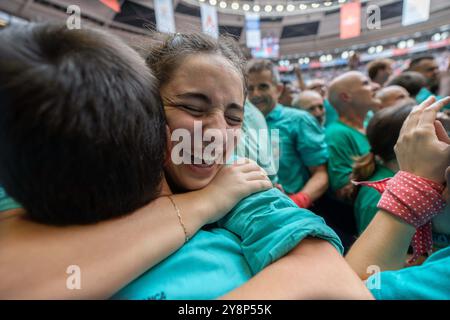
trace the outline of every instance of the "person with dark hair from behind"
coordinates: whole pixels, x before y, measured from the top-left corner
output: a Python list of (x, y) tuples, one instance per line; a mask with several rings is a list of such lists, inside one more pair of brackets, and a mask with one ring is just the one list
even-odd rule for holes
[[(366, 134), (371, 147), (371, 151), (365, 155), (355, 158), (351, 179), (355, 181), (376, 181), (391, 177), (398, 171), (398, 165), (395, 157), (394, 146), (398, 138), (403, 123), (415, 105), (415, 101), (407, 101), (395, 106), (378, 111), (371, 120), (367, 128)], [(376, 190), (366, 186), (362, 186), (358, 191), (354, 204), (354, 210), (358, 233), (362, 233), (378, 211), (377, 206), (379, 200), (381, 196)]]
[[(100, 32), (74, 32), (62, 27), (47, 25), (31, 26), (2, 31), (2, 41), (10, 46), (2, 46), (0, 64), (0, 85), (3, 101), (0, 119), (0, 182), (9, 195), (23, 205), (29, 217), (38, 222), (60, 225), (90, 223), (125, 214), (137, 209), (148, 203), (159, 195), (162, 180), (166, 135), (163, 112), (154, 78), (134, 51), (121, 42), (113, 43), (109, 37)], [(114, 60), (109, 58), (114, 53)]]
[(411, 71), (405, 71), (391, 79), (387, 84), (386, 87), (393, 86), (398, 86), (402, 87), (407, 90), (411, 98), (417, 99), (415, 98), (419, 93), (426, 85), (426, 78), (421, 74), (417, 72)]
[[(204, 189), (172, 196), (162, 173), (166, 154), (166, 124), (156, 80), (140, 56), (117, 37), (88, 28), (69, 30), (63, 25), (31, 24), (4, 29), (0, 34), (0, 181), (7, 191), (25, 210), (13, 203), (4, 193), (0, 194), (0, 271), (0, 298), (15, 299), (107, 298), (145, 271), (163, 260), (185, 243), (187, 233), (192, 237), (203, 225), (212, 223), (223, 217), (235, 204), (248, 195), (272, 187), (266, 176), (262, 177), (260, 168), (250, 163), (223, 168)], [(65, 270), (75, 262), (83, 269), (83, 290), (67, 290)], [(182, 226), (172, 201), (189, 214), (184, 216)]]
[(389, 78), (393, 73), (392, 65), (395, 61), (388, 59), (378, 59), (371, 61), (367, 66), (367, 70), (369, 77), (373, 82), (377, 83), (381, 86), (383, 86), (387, 82)]
[[(388, 86), (398, 85), (406, 89), (409, 93), (411, 97), (415, 99), (418, 104), (422, 103), (430, 96), (434, 95), (428, 88), (430, 81), (425, 75), (428, 74), (425, 72), (411, 71), (419, 69), (417, 67), (404, 72), (390, 80), (387, 85)], [(444, 110), (450, 109), (450, 105), (445, 105)], [(437, 99), (441, 99), (443, 98), (437, 95), (436, 96)], [(430, 59), (425, 59), (422, 61), (427, 61)], [(412, 63), (412, 65), (417, 65), (415, 64)]]

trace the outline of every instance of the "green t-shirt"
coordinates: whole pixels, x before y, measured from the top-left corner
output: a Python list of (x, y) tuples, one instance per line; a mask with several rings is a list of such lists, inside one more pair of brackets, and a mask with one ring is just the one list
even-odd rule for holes
[(317, 166), (326, 164), (328, 157), (327, 147), (325, 141), (324, 129), (319, 124), (315, 118), (305, 111), (287, 107), (277, 104), (273, 110), (265, 117), (270, 130), (278, 130), (279, 134), (279, 143), (278, 148), (274, 147), (273, 150), (275, 162), (279, 164), (278, 176), (279, 182), (287, 193), (296, 193), (300, 191), (310, 178), (310, 173), (308, 167)]
[(285, 195), (277, 189), (272, 189), (248, 196), (237, 204), (235, 208), (212, 228), (201, 230), (181, 248), (159, 264), (147, 271), (112, 297), (114, 299), (212, 299), (217, 298), (240, 286), (268, 265), (281, 258), (294, 248), (306, 237), (314, 237), (323, 239), (330, 242), (338, 251), (342, 253), (342, 245), (334, 231), (327, 226), (322, 219), (306, 209), (300, 209)]
[[(426, 88), (422, 88), (417, 95), (416, 98), (417, 103), (419, 104), (423, 102), (429, 97), (434, 95), (438, 101), (439, 100), (444, 98), (438, 95), (435, 95), (430, 91)], [(443, 110), (447, 110), (450, 109), (450, 104), (444, 106)]]
[[(360, 234), (366, 229), (368, 225), (371, 221), (378, 211), (377, 205), (381, 197), (381, 194), (373, 188), (365, 186), (363, 186), (359, 189), (354, 205), (354, 211), (358, 232)], [(395, 173), (391, 170), (382, 165), (377, 164), (374, 174), (367, 181), (376, 181), (392, 177)]]
[(450, 247), (438, 251), (428, 258), (422, 265), (406, 268), (396, 271), (386, 271), (373, 275), (367, 280), (366, 285), (377, 300), (420, 300), (424, 299), (431, 300), (450, 300)]
[(339, 120), (339, 116), (336, 110), (331, 104), (328, 99), (324, 99), (325, 117), (325, 122), (324, 126), (327, 127), (331, 124)]
[(273, 157), (271, 139), (267, 124), (263, 114), (259, 111), (260, 110), (248, 101), (246, 101), (244, 111), (244, 119), (242, 127), (242, 133), (240, 142), (237, 147), (237, 156), (243, 158), (243, 157), (251, 159), (257, 162), (268, 174), (273, 183), (278, 183), (277, 172), (278, 169), (275, 164)]
[(21, 207), (16, 201), (7, 195), (4, 189), (0, 187), (0, 212), (3, 211), (19, 208)]
[(326, 142), (328, 146), (329, 155), (328, 170), (330, 187), (332, 191), (336, 191), (348, 184), (350, 175), (352, 171), (353, 159), (356, 156), (361, 156), (368, 153), (371, 147), (365, 135), (353, 128), (348, 126), (340, 121), (337, 121), (326, 128)]

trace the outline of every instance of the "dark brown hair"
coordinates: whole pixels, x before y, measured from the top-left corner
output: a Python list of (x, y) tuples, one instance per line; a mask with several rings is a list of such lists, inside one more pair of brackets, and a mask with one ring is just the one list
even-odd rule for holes
[(0, 181), (6, 192), (25, 208), (29, 217), (42, 223), (63, 225), (90, 223), (129, 213), (146, 204), (159, 195), (163, 172), (166, 136), (164, 115), (155, 79), (141, 57), (118, 38), (107, 33), (85, 27), (80, 30), (70, 30), (64, 25), (53, 25), (47, 23), (8, 27), (0, 33)]
[(259, 73), (266, 70), (271, 71), (272, 81), (274, 84), (278, 84), (282, 81), (280, 81), (280, 76), (278, 70), (275, 65), (271, 60), (265, 59), (253, 59), (248, 62), (246, 70), (246, 74), (255, 73)]
[(374, 172), (376, 167), (375, 156), (381, 158), (385, 163), (396, 158), (394, 150), (394, 147), (397, 141), (402, 126), (415, 104), (414, 102), (408, 101), (397, 106), (389, 107), (378, 111), (371, 120), (366, 131), (367, 137), (371, 146), (371, 152), (360, 157), (355, 157), (353, 166), (352, 179), (359, 181), (368, 179)]
[(393, 63), (393, 60), (387, 59), (378, 59), (371, 62), (367, 65), (367, 68), (368, 74), (371, 80), (374, 80), (376, 77), (379, 71), (384, 70), (390, 65)]
[(244, 68), (245, 64), (245, 60), (237, 42), (232, 37), (222, 36), (217, 40), (205, 34), (199, 33), (179, 33), (168, 35), (164, 35), (159, 33), (155, 33), (150, 41), (152, 41), (147, 48), (138, 49), (144, 56), (149, 67), (153, 72), (159, 82), (160, 87), (169, 81), (175, 71), (180, 65), (186, 57), (196, 54), (217, 54), (225, 58), (236, 70), (242, 78), (244, 86), (244, 93), (246, 90), (246, 82)]

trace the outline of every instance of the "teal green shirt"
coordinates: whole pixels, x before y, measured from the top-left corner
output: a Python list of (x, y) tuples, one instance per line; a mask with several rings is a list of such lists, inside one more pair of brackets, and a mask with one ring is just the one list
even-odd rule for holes
[(375, 114), (375, 112), (371, 110), (369, 110), (364, 120), (364, 124), (363, 125), (366, 130), (370, 122)]
[(267, 124), (263, 114), (259, 111), (260, 110), (248, 101), (245, 102), (244, 115), (244, 119), (242, 127), (242, 133), (240, 142), (237, 148), (237, 156), (243, 158), (243, 157), (251, 159), (257, 162), (259, 166), (263, 168), (268, 174), (273, 183), (278, 183), (277, 170), (273, 157), (271, 139)]
[(336, 110), (331, 104), (328, 99), (324, 99), (324, 105), (326, 118), (325, 116), (325, 122), (324, 126), (326, 127), (335, 122), (339, 120), (339, 116)]
[(406, 300), (417, 300), (421, 299), (440, 300), (446, 300), (450, 299), (450, 247), (438, 251), (428, 258), (422, 265), (406, 268), (396, 271), (385, 271), (371, 276), (366, 283), (366, 285), (377, 300), (395, 300), (399, 299)]
[(340, 121), (337, 121), (326, 128), (326, 142), (328, 145), (329, 156), (328, 169), (330, 188), (333, 191), (338, 190), (348, 184), (354, 160), (354, 157), (366, 154), (370, 151), (370, 145), (365, 135), (353, 128), (348, 126)]
[(308, 167), (317, 166), (326, 164), (328, 157), (327, 147), (325, 141), (324, 129), (319, 124), (315, 118), (305, 111), (287, 107), (277, 104), (273, 110), (265, 117), (270, 130), (278, 130), (279, 134), (279, 143), (278, 148), (273, 149), (275, 161), (279, 165), (278, 176), (279, 182), (287, 193), (295, 193), (299, 192), (310, 178), (310, 173)]
[[(434, 95), (438, 101), (439, 100), (443, 98), (443, 97), (436, 95), (435, 95), (430, 91), (426, 88), (422, 88), (417, 95), (416, 98), (417, 103), (419, 104), (423, 102), (429, 97)], [(443, 109), (450, 109), (450, 104), (449, 104), (445, 106), (444, 107)]]
[(332, 229), (327, 226), (322, 219), (305, 209), (300, 209), (286, 196), (277, 189), (272, 189), (267, 191), (254, 194), (242, 200), (228, 215), (212, 228), (200, 230), (194, 237), (181, 248), (169, 257), (143, 274), (112, 297), (114, 299), (212, 299), (217, 298), (240, 286), (264, 268), (285, 255), (294, 248), (306, 237), (316, 237), (328, 241), (342, 253), (342, 246), (339, 239)]
[(6, 193), (3, 188), (0, 187), (0, 212), (3, 211), (19, 208), (21, 207), (19, 204), (6, 194)]
[[(367, 227), (371, 221), (378, 211), (377, 205), (381, 197), (381, 194), (373, 188), (365, 186), (361, 186), (359, 190), (354, 204), (354, 211), (357, 227), (359, 234), (361, 234)], [(395, 173), (391, 170), (381, 165), (377, 164), (374, 174), (367, 181), (376, 181), (392, 177)]]

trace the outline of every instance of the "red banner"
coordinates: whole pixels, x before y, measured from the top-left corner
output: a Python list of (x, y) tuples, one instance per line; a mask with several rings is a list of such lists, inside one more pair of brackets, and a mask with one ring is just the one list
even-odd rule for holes
[(119, 2), (119, 0), (100, 0), (104, 5), (109, 7), (110, 8), (114, 11), (118, 13), (121, 11), (121, 6)]
[(354, 2), (352, 3), (348, 3), (341, 6), (340, 17), (340, 39), (346, 39), (360, 36), (361, 30), (361, 4), (358, 2)]

